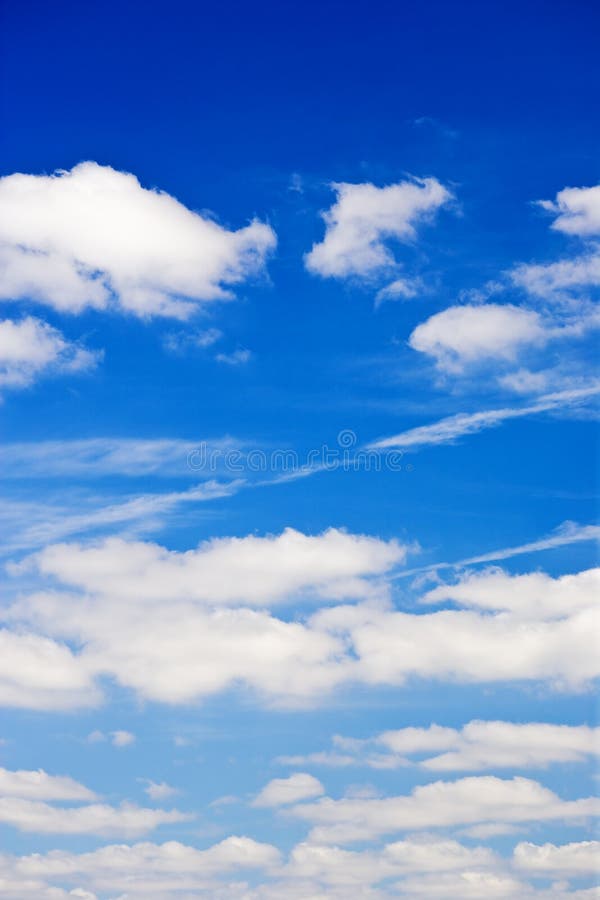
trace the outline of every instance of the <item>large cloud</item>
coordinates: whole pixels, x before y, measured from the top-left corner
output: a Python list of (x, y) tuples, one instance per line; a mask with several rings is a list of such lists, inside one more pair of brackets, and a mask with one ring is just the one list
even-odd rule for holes
[(93, 593), (128, 598), (143, 596), (147, 600), (187, 600), (213, 605), (270, 605), (306, 594), (329, 600), (342, 597), (367, 598), (378, 594), (377, 584), (370, 580), (404, 561), (408, 548), (394, 540), (390, 541), (330, 529), (317, 536), (310, 536), (289, 528), (278, 536), (212, 539), (185, 553), (169, 551), (155, 544), (109, 539), (96, 546), (69, 544), (57, 545), (44, 549), (33, 561), (41, 573), (54, 576), (61, 582)]
[(408, 795), (379, 798), (360, 798), (348, 797), (336, 800), (327, 797), (312, 803), (299, 804), (289, 813), (312, 824), (311, 840), (324, 843), (344, 843), (374, 839), (380, 835), (406, 831), (490, 822), (569, 821), (600, 815), (600, 800), (592, 797), (569, 801), (563, 800), (538, 782), (521, 777), (505, 780), (490, 775), (464, 778), (454, 782), (436, 782), (417, 787)]
[(163, 315), (186, 319), (201, 302), (227, 298), (233, 285), (260, 271), (268, 253), (275, 246), (275, 236), (270, 227), (255, 220), (239, 231), (229, 231), (207, 216), (195, 213), (166, 193), (142, 188), (136, 176), (86, 161), (68, 171), (46, 176), (15, 174), (0, 179), (0, 296), (6, 299), (29, 298), (63, 311), (79, 312), (85, 308), (116, 308), (140, 316)]
[[(5, 639), (25, 646), (46, 640), (45, 651), (72, 667), (73, 683), (81, 685), (71, 702), (81, 701), (102, 674), (146, 698), (172, 703), (189, 702), (237, 685), (252, 689), (272, 704), (323, 703), (329, 692), (340, 684), (399, 685), (414, 677), (472, 682), (539, 680), (578, 691), (600, 672), (594, 637), (598, 612), (591, 573), (580, 575), (576, 606), (572, 604), (571, 581), (548, 582), (552, 610), (541, 608), (538, 617), (524, 617), (521, 610), (507, 609), (493, 573), (487, 600), (485, 578), (476, 595), (457, 599), (468, 608), (426, 611), (417, 603), (414, 611), (396, 611), (389, 601), (391, 585), (386, 576), (406, 552), (400, 544), (332, 530), (314, 538), (289, 530), (278, 537), (227, 539), (209, 542), (188, 553), (173, 553), (152, 544), (111, 540), (95, 546), (60, 544), (32, 557), (23, 567), (53, 578), (77, 590), (46, 590), (22, 595), (3, 615), (16, 631), (5, 631)], [(36, 659), (24, 666), (17, 657), (14, 666), (7, 665), (0, 680), (5, 702), (33, 706), (64, 702), (67, 685), (54, 672), (48, 685)], [(291, 615), (279, 618), (258, 606), (294, 603)], [(536, 578), (523, 581), (523, 590), (538, 590)], [(313, 613), (310, 605), (318, 601), (327, 605)], [(341, 597), (360, 601), (334, 605)], [(73, 651), (54, 642), (68, 641)]]
[[(459, 729), (433, 724), (426, 728), (407, 727), (395, 730), (389, 730), (367, 739), (346, 738), (339, 735), (333, 737), (333, 750), (313, 753), (306, 756), (280, 757), (278, 761), (287, 765), (302, 765), (310, 763), (328, 766), (366, 766), (377, 769), (387, 769), (414, 764), (431, 771), (481, 771), (502, 768), (541, 768), (557, 763), (583, 762), (600, 754), (600, 729), (587, 726), (571, 726), (546, 723), (521, 723), (473, 720)], [(416, 756), (423, 757), (417, 760), (407, 758)]]
[(415, 240), (417, 224), (430, 219), (439, 208), (450, 200), (451, 193), (434, 178), (406, 181), (380, 188), (370, 183), (357, 184), (337, 183), (331, 185), (337, 194), (337, 202), (322, 215), (326, 225), (326, 233), (322, 242), (315, 244), (305, 258), (307, 270), (325, 277), (345, 278), (354, 276), (364, 278), (386, 270), (392, 270), (397, 263), (388, 242), (393, 239), (408, 242)]

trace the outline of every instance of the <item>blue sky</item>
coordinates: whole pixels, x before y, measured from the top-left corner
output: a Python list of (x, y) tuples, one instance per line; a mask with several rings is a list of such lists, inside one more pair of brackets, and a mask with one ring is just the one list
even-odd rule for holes
[(0, 161), (0, 613), (0, 898), (64, 900), (350, 900), (507, 898), (592, 900), (597, 895), (597, 587), (597, 346), (600, 246), (598, 11), (590, 3), (222, 3), (8, 3), (2, 9), (2, 139)]

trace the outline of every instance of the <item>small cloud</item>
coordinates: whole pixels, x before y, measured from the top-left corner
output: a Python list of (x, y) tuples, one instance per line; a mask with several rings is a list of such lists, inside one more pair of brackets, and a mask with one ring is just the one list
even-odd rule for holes
[(144, 789), (145, 793), (153, 800), (163, 800), (181, 793), (179, 789), (172, 786), (164, 782), (157, 783), (149, 779), (142, 779), (140, 780), (145, 781), (147, 786)]
[(125, 730), (118, 730), (110, 733), (113, 746), (120, 748), (132, 745), (136, 740), (135, 735)]
[(418, 279), (409, 279), (399, 278), (377, 292), (375, 299), (375, 308), (379, 307), (384, 301), (392, 301), (413, 299), (418, 293), (422, 286)]
[(216, 359), (219, 362), (232, 366), (239, 366), (248, 363), (252, 356), (251, 350), (245, 349), (239, 349), (229, 354), (223, 353), (217, 354)]
[(216, 328), (210, 328), (204, 330), (171, 332), (165, 335), (163, 341), (163, 345), (168, 352), (181, 355), (195, 349), (205, 349), (217, 343), (223, 336), (223, 332)]

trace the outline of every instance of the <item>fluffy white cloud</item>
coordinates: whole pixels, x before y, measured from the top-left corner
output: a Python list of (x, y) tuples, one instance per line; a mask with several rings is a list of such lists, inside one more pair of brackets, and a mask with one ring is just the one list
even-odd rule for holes
[(466, 305), (450, 307), (432, 316), (413, 330), (408, 342), (413, 349), (433, 357), (438, 368), (449, 373), (461, 373), (467, 366), (493, 360), (514, 361), (520, 349), (527, 345), (542, 345), (548, 341), (551, 333), (537, 312), (512, 305), (489, 304), (482, 305)]
[(503, 611), (509, 611), (512, 615), (531, 620), (546, 620), (560, 618), (576, 612), (595, 608), (600, 590), (600, 567), (573, 574), (568, 574), (554, 578), (540, 571), (521, 575), (512, 575), (495, 566), (478, 572), (468, 572), (462, 575), (456, 583), (438, 585), (423, 596), (421, 600), (424, 604), (436, 604), (452, 601), (464, 607)]
[(589, 188), (566, 188), (557, 193), (555, 201), (541, 201), (539, 205), (557, 216), (551, 227), (567, 234), (585, 237), (600, 235), (600, 184)]
[[(96, 546), (59, 545), (31, 558), (28, 565), (78, 588), (77, 592), (45, 591), (22, 595), (3, 615), (20, 633), (4, 632), (16, 641), (47, 639), (53, 653), (66, 653), (81, 680), (108, 676), (146, 698), (172, 703), (187, 702), (237, 685), (250, 688), (272, 704), (322, 703), (328, 692), (341, 684), (400, 685), (412, 677), (478, 682), (541, 680), (571, 690), (583, 690), (600, 671), (595, 642), (598, 607), (582, 602), (562, 615), (526, 619), (520, 611), (509, 610), (492, 583), (489, 602), (459, 601), (470, 608), (424, 612), (419, 604), (414, 612), (394, 610), (386, 596), (392, 584), (383, 576), (405, 552), (399, 544), (332, 531), (315, 538), (287, 531), (277, 538), (223, 539), (201, 545), (200, 551), (174, 554), (155, 546), (113, 540)], [(21, 659), (14, 669), (6, 667), (21, 703), (35, 706), (38, 694), (27, 687), (32, 678), (43, 684), (37, 660), (31, 662), (20, 688)], [(255, 606), (292, 601), (302, 601), (304, 613), (281, 619)], [(304, 600), (330, 602), (344, 596), (360, 599), (362, 603), (327, 606), (311, 613)], [(54, 640), (69, 640), (78, 650), (61, 650)], [(581, 576), (584, 585), (594, 576)]]
[(26, 832), (65, 834), (122, 835), (126, 837), (134, 837), (148, 832), (161, 825), (176, 823), (188, 820), (190, 816), (175, 810), (168, 810), (145, 808), (124, 802), (118, 807), (102, 804), (93, 804), (76, 807), (58, 807), (37, 800), (0, 796), (0, 822)]
[[(101, 892), (127, 890), (127, 897), (144, 898), (150, 896), (164, 897), (181, 896), (181, 892), (201, 890), (203, 896), (216, 897), (220, 886), (214, 879), (219, 875), (275, 866), (279, 860), (279, 851), (271, 845), (257, 842), (247, 837), (230, 837), (204, 850), (173, 841), (162, 844), (145, 843), (113, 845), (102, 847), (92, 852), (79, 854), (56, 850), (49, 853), (18, 857), (0, 857), (2, 868), (16, 883), (51, 883), (56, 885), (85, 884), (85, 888)], [(65, 893), (55, 894), (59, 897), (94, 895)], [(235, 897), (235, 885), (229, 897)], [(15, 892), (15, 899), (23, 896)], [(3, 896), (0, 880), (0, 896)]]
[(327, 797), (312, 803), (300, 804), (291, 809), (289, 813), (314, 825), (309, 838), (318, 843), (343, 843), (373, 839), (380, 835), (396, 832), (489, 822), (518, 822), (560, 820), (565, 821), (600, 815), (600, 800), (592, 797), (566, 802), (538, 782), (520, 777), (506, 780), (491, 776), (467, 777), (454, 782), (436, 782), (416, 787), (410, 795), (380, 798), (346, 798), (335, 800)]
[(7, 797), (14, 797), (41, 800), (93, 800), (96, 796), (91, 790), (67, 776), (50, 775), (41, 769), (36, 771), (22, 770), (12, 771), (0, 767), (0, 798)]
[(598, 874), (600, 870), (600, 841), (586, 841), (558, 846), (550, 843), (542, 845), (537, 845), (527, 842), (519, 843), (514, 850), (514, 862), (517, 867), (542, 876), (558, 874), (563, 875), (571, 875)]
[[(415, 764), (432, 771), (479, 771), (503, 768), (542, 768), (554, 763), (582, 762), (600, 753), (600, 729), (587, 726), (571, 726), (540, 723), (520, 723), (473, 720), (459, 729), (444, 727), (434, 724), (426, 728), (407, 727), (396, 730), (389, 730), (368, 739), (356, 739), (337, 736), (333, 737), (334, 751), (314, 753), (304, 757), (279, 757), (278, 762), (288, 765), (299, 765), (307, 763), (334, 766), (359, 765), (379, 769)], [(425, 758), (412, 763), (406, 757), (423, 754)]]
[(15, 174), (0, 179), (0, 297), (7, 299), (29, 298), (75, 314), (87, 307), (119, 309), (140, 316), (160, 315), (187, 318), (200, 302), (230, 298), (232, 286), (261, 270), (276, 241), (272, 228), (256, 220), (238, 231), (229, 231), (210, 218), (191, 211), (164, 191), (143, 189), (135, 176), (85, 161), (69, 171), (58, 172), (50, 176)]
[(257, 807), (276, 807), (319, 796), (325, 792), (323, 786), (315, 777), (305, 773), (295, 773), (286, 778), (273, 779), (258, 793), (252, 804)]
[(0, 387), (15, 388), (27, 387), (41, 376), (79, 372), (92, 368), (97, 364), (100, 354), (85, 349), (69, 341), (56, 329), (35, 317), (27, 317), (20, 320), (0, 320)]
[(65, 645), (43, 636), (0, 629), (0, 705), (9, 707), (42, 709), (74, 709), (86, 706), (94, 706), (100, 701), (101, 693), (95, 684), (93, 675), (82, 660)]
[(136, 739), (135, 735), (125, 730), (119, 730), (111, 732), (112, 745), (119, 748), (130, 746), (135, 743)]
[(337, 195), (337, 202), (322, 215), (326, 225), (326, 233), (323, 241), (314, 245), (305, 258), (307, 270), (325, 277), (345, 278), (354, 276), (364, 278), (395, 267), (394, 255), (387, 242), (392, 239), (408, 242), (415, 240), (417, 224), (430, 219), (437, 210), (451, 199), (451, 193), (434, 178), (406, 181), (380, 188), (370, 183), (357, 184), (339, 183), (331, 184)]
[(305, 593), (325, 600), (343, 597), (364, 598), (378, 594), (377, 583), (370, 580), (404, 561), (408, 549), (396, 541), (384, 541), (364, 535), (354, 535), (333, 528), (313, 537), (289, 528), (277, 536), (212, 539), (187, 552), (172, 552), (155, 544), (129, 541), (113, 538), (94, 546), (67, 544), (48, 547), (35, 557), (34, 564), (41, 573), (55, 577), (63, 583), (99, 594), (132, 598), (143, 595), (146, 600), (187, 600), (214, 605), (225, 604), (271, 605)]
[(573, 298), (582, 303), (581, 290), (600, 286), (600, 248), (596, 239), (600, 236), (600, 185), (589, 188), (566, 188), (557, 194), (555, 201), (541, 201), (539, 205), (555, 216), (551, 228), (582, 239), (584, 251), (571, 257), (545, 264), (519, 264), (508, 274), (512, 282), (533, 296), (550, 300)]
[(487, 868), (496, 864), (495, 854), (486, 847), (468, 848), (453, 840), (425, 837), (390, 843), (376, 849), (357, 852), (332, 846), (307, 843), (302, 843), (293, 848), (289, 861), (280, 874), (288, 877), (309, 878), (327, 885), (354, 886), (375, 884), (383, 880), (414, 872), (440, 872), (467, 869)]

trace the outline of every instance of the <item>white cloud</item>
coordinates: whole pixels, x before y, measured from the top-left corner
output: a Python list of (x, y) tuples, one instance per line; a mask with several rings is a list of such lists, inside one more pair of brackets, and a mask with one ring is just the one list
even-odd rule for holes
[(461, 413), (446, 417), (431, 424), (410, 429), (393, 436), (380, 439), (369, 444), (367, 449), (410, 448), (452, 443), (462, 436), (473, 434), (486, 429), (497, 426), (509, 420), (580, 405), (600, 394), (600, 385), (593, 383), (585, 387), (548, 394), (539, 398), (532, 405), (517, 407), (508, 407), (482, 411), (474, 413)]
[(566, 188), (557, 193), (555, 201), (541, 201), (540, 206), (556, 215), (552, 228), (570, 235), (585, 237), (600, 235), (600, 185), (589, 188)]
[[(430, 771), (480, 771), (504, 768), (542, 768), (555, 763), (583, 762), (600, 754), (600, 729), (586, 726), (573, 726), (538, 723), (521, 723), (473, 720), (459, 729), (444, 727), (434, 724), (426, 728), (409, 727), (386, 731), (367, 739), (355, 739), (338, 736), (333, 737), (335, 752), (311, 754), (305, 757), (279, 758), (279, 763), (299, 765), (310, 763), (332, 766), (358, 765), (379, 769), (410, 765), (417, 765)], [(410, 761), (407, 757), (425, 755), (422, 759)]]
[(461, 373), (468, 366), (492, 360), (502, 360), (514, 362), (520, 349), (527, 345), (543, 345), (550, 339), (551, 332), (537, 312), (510, 305), (489, 304), (481, 305), (468, 305), (450, 307), (434, 315), (414, 329), (408, 341), (413, 349), (433, 357), (438, 368), (449, 373)]
[(231, 287), (261, 270), (276, 241), (272, 228), (255, 220), (239, 231), (229, 231), (210, 218), (191, 211), (165, 192), (143, 189), (135, 176), (85, 161), (71, 170), (48, 176), (13, 174), (0, 179), (0, 296), (6, 299), (28, 298), (74, 314), (88, 307), (117, 309), (140, 316), (162, 315), (185, 319), (202, 303), (231, 297)]
[(537, 845), (527, 842), (519, 843), (514, 850), (514, 862), (517, 867), (542, 876), (559, 874), (570, 876), (575, 876), (588, 874), (598, 874), (600, 870), (600, 841), (585, 841), (558, 846), (550, 843), (542, 845)]
[(467, 572), (454, 584), (441, 584), (429, 591), (422, 599), (422, 603), (433, 604), (451, 601), (466, 607), (510, 612), (516, 617), (533, 620), (546, 620), (558, 618), (594, 607), (600, 590), (600, 568), (554, 578), (542, 572), (535, 572), (522, 575), (511, 575), (498, 568), (492, 568), (479, 572)]
[(144, 792), (153, 800), (163, 800), (176, 795), (180, 793), (179, 789), (176, 788), (163, 781), (158, 783), (148, 779)]
[(81, 372), (94, 367), (101, 355), (85, 349), (65, 339), (61, 332), (35, 317), (27, 317), (20, 320), (0, 320), (0, 388), (24, 388), (43, 376)]
[[(232, 836), (206, 849), (200, 849), (174, 841), (158, 844), (148, 843), (108, 845), (88, 853), (77, 854), (59, 850), (28, 856), (0, 858), (4, 870), (14, 878), (16, 884), (27, 880), (57, 884), (85, 884), (85, 887), (102, 893), (127, 890), (127, 897), (144, 898), (150, 896), (164, 898), (178, 896), (190, 897), (189, 891), (202, 891), (201, 896), (218, 897), (219, 882), (213, 880), (219, 875), (271, 867), (279, 863), (279, 851), (270, 844), (260, 843), (249, 838)], [(236, 888), (233, 884), (229, 896), (232, 900), (236, 895)], [(85, 894), (70, 894), (67, 896), (89, 896)], [(0, 896), (2, 896), (2, 884), (0, 880)], [(57, 897), (68, 897), (61, 893)], [(22, 896), (15, 892), (15, 898)]]
[(135, 735), (130, 732), (123, 730), (119, 730), (111, 732), (111, 741), (113, 745), (118, 748), (122, 748), (133, 745), (135, 743), (136, 739)]
[(415, 239), (417, 225), (432, 218), (435, 212), (452, 198), (450, 192), (434, 178), (406, 181), (380, 188), (370, 183), (359, 184), (333, 183), (332, 187), (337, 195), (337, 202), (322, 215), (326, 225), (326, 232), (323, 242), (314, 245), (305, 258), (307, 270), (325, 277), (347, 278), (352, 276), (365, 278), (395, 268), (396, 261), (388, 243), (391, 239), (410, 243)]
[(14, 797), (41, 800), (95, 800), (95, 794), (83, 785), (66, 776), (49, 775), (42, 769), (33, 771), (25, 770), (11, 771), (0, 767), (0, 798), (7, 797)]
[(148, 475), (169, 477), (180, 476), (187, 478), (194, 472), (199, 472), (198, 462), (202, 462), (204, 453), (207, 460), (221, 460), (231, 451), (244, 451), (244, 446), (233, 438), (186, 440), (171, 438), (139, 439), (135, 438), (113, 438), (99, 437), (73, 440), (54, 440), (4, 443), (0, 444), (0, 477), (8, 479), (49, 477), (94, 478), (99, 476), (112, 475), (143, 478)]
[(183, 553), (170, 551), (160, 545), (111, 538), (95, 545), (63, 544), (46, 548), (29, 561), (42, 573), (58, 579), (63, 583), (97, 593), (133, 598), (143, 594), (146, 600), (178, 599), (209, 604), (243, 604), (260, 606), (284, 602), (301, 594), (329, 600), (344, 597), (365, 598), (381, 595), (381, 589), (373, 578), (382, 575), (405, 560), (407, 548), (396, 540), (386, 541), (364, 535), (355, 535), (333, 528), (313, 537), (287, 527), (280, 535), (263, 537), (223, 538), (208, 540), (195, 549)]
[[(236, 686), (248, 687), (271, 704), (323, 703), (329, 692), (342, 684), (399, 685), (414, 677), (478, 683), (541, 679), (554, 688), (584, 690), (600, 672), (595, 638), (598, 609), (582, 602), (562, 615), (524, 619), (520, 611), (508, 610), (492, 584), (487, 602), (464, 600), (468, 608), (424, 612), (418, 604), (415, 612), (395, 610), (388, 601), (390, 569), (404, 557), (405, 548), (398, 544), (332, 530), (313, 538), (290, 530), (277, 537), (209, 540), (197, 550), (173, 553), (154, 545), (112, 539), (95, 546), (65, 545), (49, 547), (12, 571), (31, 577), (31, 567), (79, 589), (73, 592), (57, 590), (23, 594), (3, 615), (21, 634), (30, 631), (73, 643), (72, 664), (89, 680), (108, 676), (144, 698), (180, 704)], [(329, 604), (341, 598), (363, 601), (324, 607), (311, 614), (310, 607), (291, 618), (278, 618), (256, 606), (309, 601)], [(19, 700), (33, 706), (38, 696), (31, 688), (19, 690), (19, 678), (39, 677), (36, 659), (24, 673), (19, 665), (9, 673)], [(583, 575), (579, 581), (584, 587), (591, 576)], [(538, 589), (535, 579), (522, 585)]]
[(229, 353), (220, 353), (215, 356), (217, 361), (233, 367), (241, 366), (244, 365), (250, 361), (252, 357), (252, 353), (249, 349), (241, 348)]
[(95, 683), (93, 674), (79, 656), (72, 652), (70, 648), (46, 637), (29, 633), (19, 633), (0, 628), (0, 704), (5, 707), (64, 710), (97, 705), (102, 695)]
[(323, 786), (315, 777), (305, 773), (295, 773), (286, 778), (273, 779), (260, 791), (253, 801), (253, 806), (260, 807), (276, 807), (319, 796), (325, 792)]
[(453, 840), (434, 838), (426, 836), (387, 844), (380, 848), (356, 852), (326, 845), (302, 843), (293, 848), (289, 861), (281, 873), (284, 877), (309, 878), (328, 885), (353, 886), (375, 884), (385, 879), (396, 877), (413, 872), (440, 872), (456, 870), (486, 868), (496, 865), (497, 860), (493, 852), (485, 847), (468, 848)]
[(173, 810), (149, 809), (126, 803), (116, 807), (103, 804), (93, 804), (76, 807), (59, 807), (35, 800), (10, 797), (0, 797), (0, 822), (26, 832), (65, 834), (122, 835), (126, 837), (133, 837), (150, 831), (161, 825), (188, 821), (192, 816)]
[(337, 801), (327, 797), (312, 803), (301, 804), (293, 807), (289, 813), (314, 825), (309, 839), (318, 843), (343, 843), (373, 839), (379, 835), (401, 831), (434, 828), (490, 822), (570, 821), (600, 814), (600, 801), (592, 797), (569, 801), (563, 800), (538, 782), (520, 777), (506, 780), (491, 776), (467, 777), (451, 783), (440, 781), (417, 787), (408, 795), (371, 799), (344, 798)]

